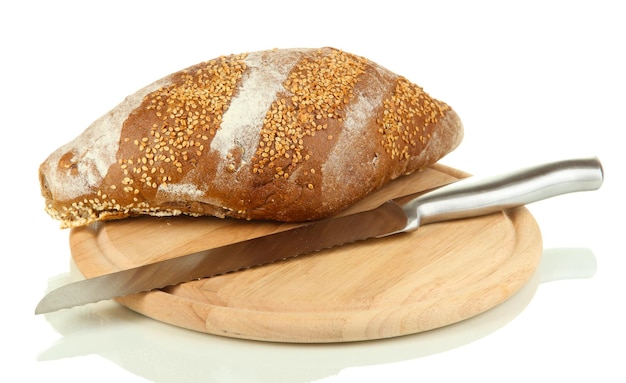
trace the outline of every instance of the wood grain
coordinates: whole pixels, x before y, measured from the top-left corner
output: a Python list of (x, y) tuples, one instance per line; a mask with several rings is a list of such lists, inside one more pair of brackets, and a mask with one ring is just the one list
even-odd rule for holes
[[(120, 303), (135, 311), (164, 322), (202, 332), (238, 338), (284, 342), (340, 342), (386, 338), (420, 332), (454, 323), (482, 313), (509, 298), (529, 280), (538, 265), (542, 251), (540, 231), (531, 214), (523, 207), (483, 217), (427, 225), (414, 232), (381, 239), (365, 241), (240, 272), (181, 284), (170, 288), (119, 298)], [(143, 217), (109, 222), (71, 230), (70, 239), (72, 256), (82, 274), (89, 277), (267, 234), (295, 226), (270, 222), (249, 222), (229, 219), (176, 217), (172, 218)], [(350, 209), (346, 213), (373, 208), (388, 199), (437, 186), (467, 175), (443, 165), (436, 165), (423, 171), (395, 181)]]

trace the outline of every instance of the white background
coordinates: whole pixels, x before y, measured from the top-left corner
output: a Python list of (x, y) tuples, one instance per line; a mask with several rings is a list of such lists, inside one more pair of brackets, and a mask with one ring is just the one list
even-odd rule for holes
[[(71, 2), (58, 1), (4, 1), (0, 7), (1, 86), (2, 184), (0, 190), (3, 210), (1, 286), (2, 292), (0, 380), (89, 382), (194, 381), (342, 382), (373, 381), (503, 381), (624, 382), (626, 263), (624, 248), (624, 142), (626, 15), (618, 1), (406, 1), (355, 2), (325, 1), (244, 2), (134, 1)], [(528, 287), (503, 305), (480, 316), (451, 327), (398, 339), (339, 345), (282, 345), (236, 340), (189, 332), (149, 320), (108, 302), (37, 317), (33, 309), (49, 285), (65, 281), (69, 267), (68, 233), (44, 213), (37, 177), (37, 166), (55, 149), (76, 136), (94, 120), (137, 89), (169, 73), (220, 55), (275, 48), (332, 46), (367, 57), (423, 86), (431, 95), (449, 103), (461, 115), (467, 135), (459, 148), (440, 162), (476, 174), (488, 174), (555, 159), (598, 155), (604, 164), (606, 179), (600, 191), (572, 194), (529, 206), (542, 230), (546, 258)]]

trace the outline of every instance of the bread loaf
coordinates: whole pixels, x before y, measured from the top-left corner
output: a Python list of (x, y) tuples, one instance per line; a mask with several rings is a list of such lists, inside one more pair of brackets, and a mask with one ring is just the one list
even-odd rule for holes
[(460, 119), (447, 104), (432, 98), (416, 85), (367, 59), (332, 48), (274, 50), (220, 57), (172, 74), (136, 92), (91, 125), (79, 136), (50, 155), (40, 167), (40, 180), (47, 212), (65, 227), (76, 227), (99, 221), (146, 214), (158, 216), (180, 215), (231, 217), (259, 220), (300, 221), (317, 219), (335, 214), (391, 180), (430, 165), (457, 147), (463, 137)]

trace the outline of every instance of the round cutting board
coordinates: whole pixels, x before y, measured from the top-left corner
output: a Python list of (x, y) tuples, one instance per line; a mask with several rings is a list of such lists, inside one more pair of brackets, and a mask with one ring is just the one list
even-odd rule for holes
[[(360, 242), (226, 275), (189, 282), (159, 290), (118, 298), (118, 302), (135, 311), (160, 321), (197, 331), (230, 337), (281, 342), (340, 342), (386, 338), (420, 332), (447, 325), (475, 316), (503, 302), (521, 288), (530, 278), (538, 265), (542, 251), (540, 231), (531, 214), (523, 207), (482, 217), (425, 225), (415, 232)], [(296, 225), (270, 222), (254, 222), (206, 217), (142, 217), (101, 223), (71, 230), (70, 237), (72, 255), (79, 270), (87, 278), (114, 271), (267, 234)], [(437, 186), (468, 175), (440, 164), (425, 170), (396, 180), (349, 209), (346, 213), (373, 208), (388, 199)]]

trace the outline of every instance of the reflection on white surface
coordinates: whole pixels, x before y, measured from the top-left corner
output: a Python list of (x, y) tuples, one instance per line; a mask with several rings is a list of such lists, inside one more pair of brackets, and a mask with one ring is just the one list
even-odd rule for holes
[[(472, 342), (498, 330), (520, 314), (531, 300), (540, 283), (571, 278), (590, 278), (596, 271), (595, 257), (590, 249), (546, 249), (537, 271), (526, 286), (504, 303), (476, 317), (442, 328), (418, 334), (390, 339), (338, 344), (296, 344), (270, 343), (226, 338), (187, 330), (165, 324), (137, 314), (114, 302), (108, 301), (47, 314), (46, 319), (63, 337), (38, 355), (39, 362), (85, 355), (97, 354), (117, 364), (131, 373), (152, 381), (167, 382), (217, 381), (222, 382), (308, 382), (335, 375), (345, 368), (389, 363), (415, 359), (449, 350)], [(54, 278), (51, 288), (68, 282), (76, 276), (68, 275)]]

